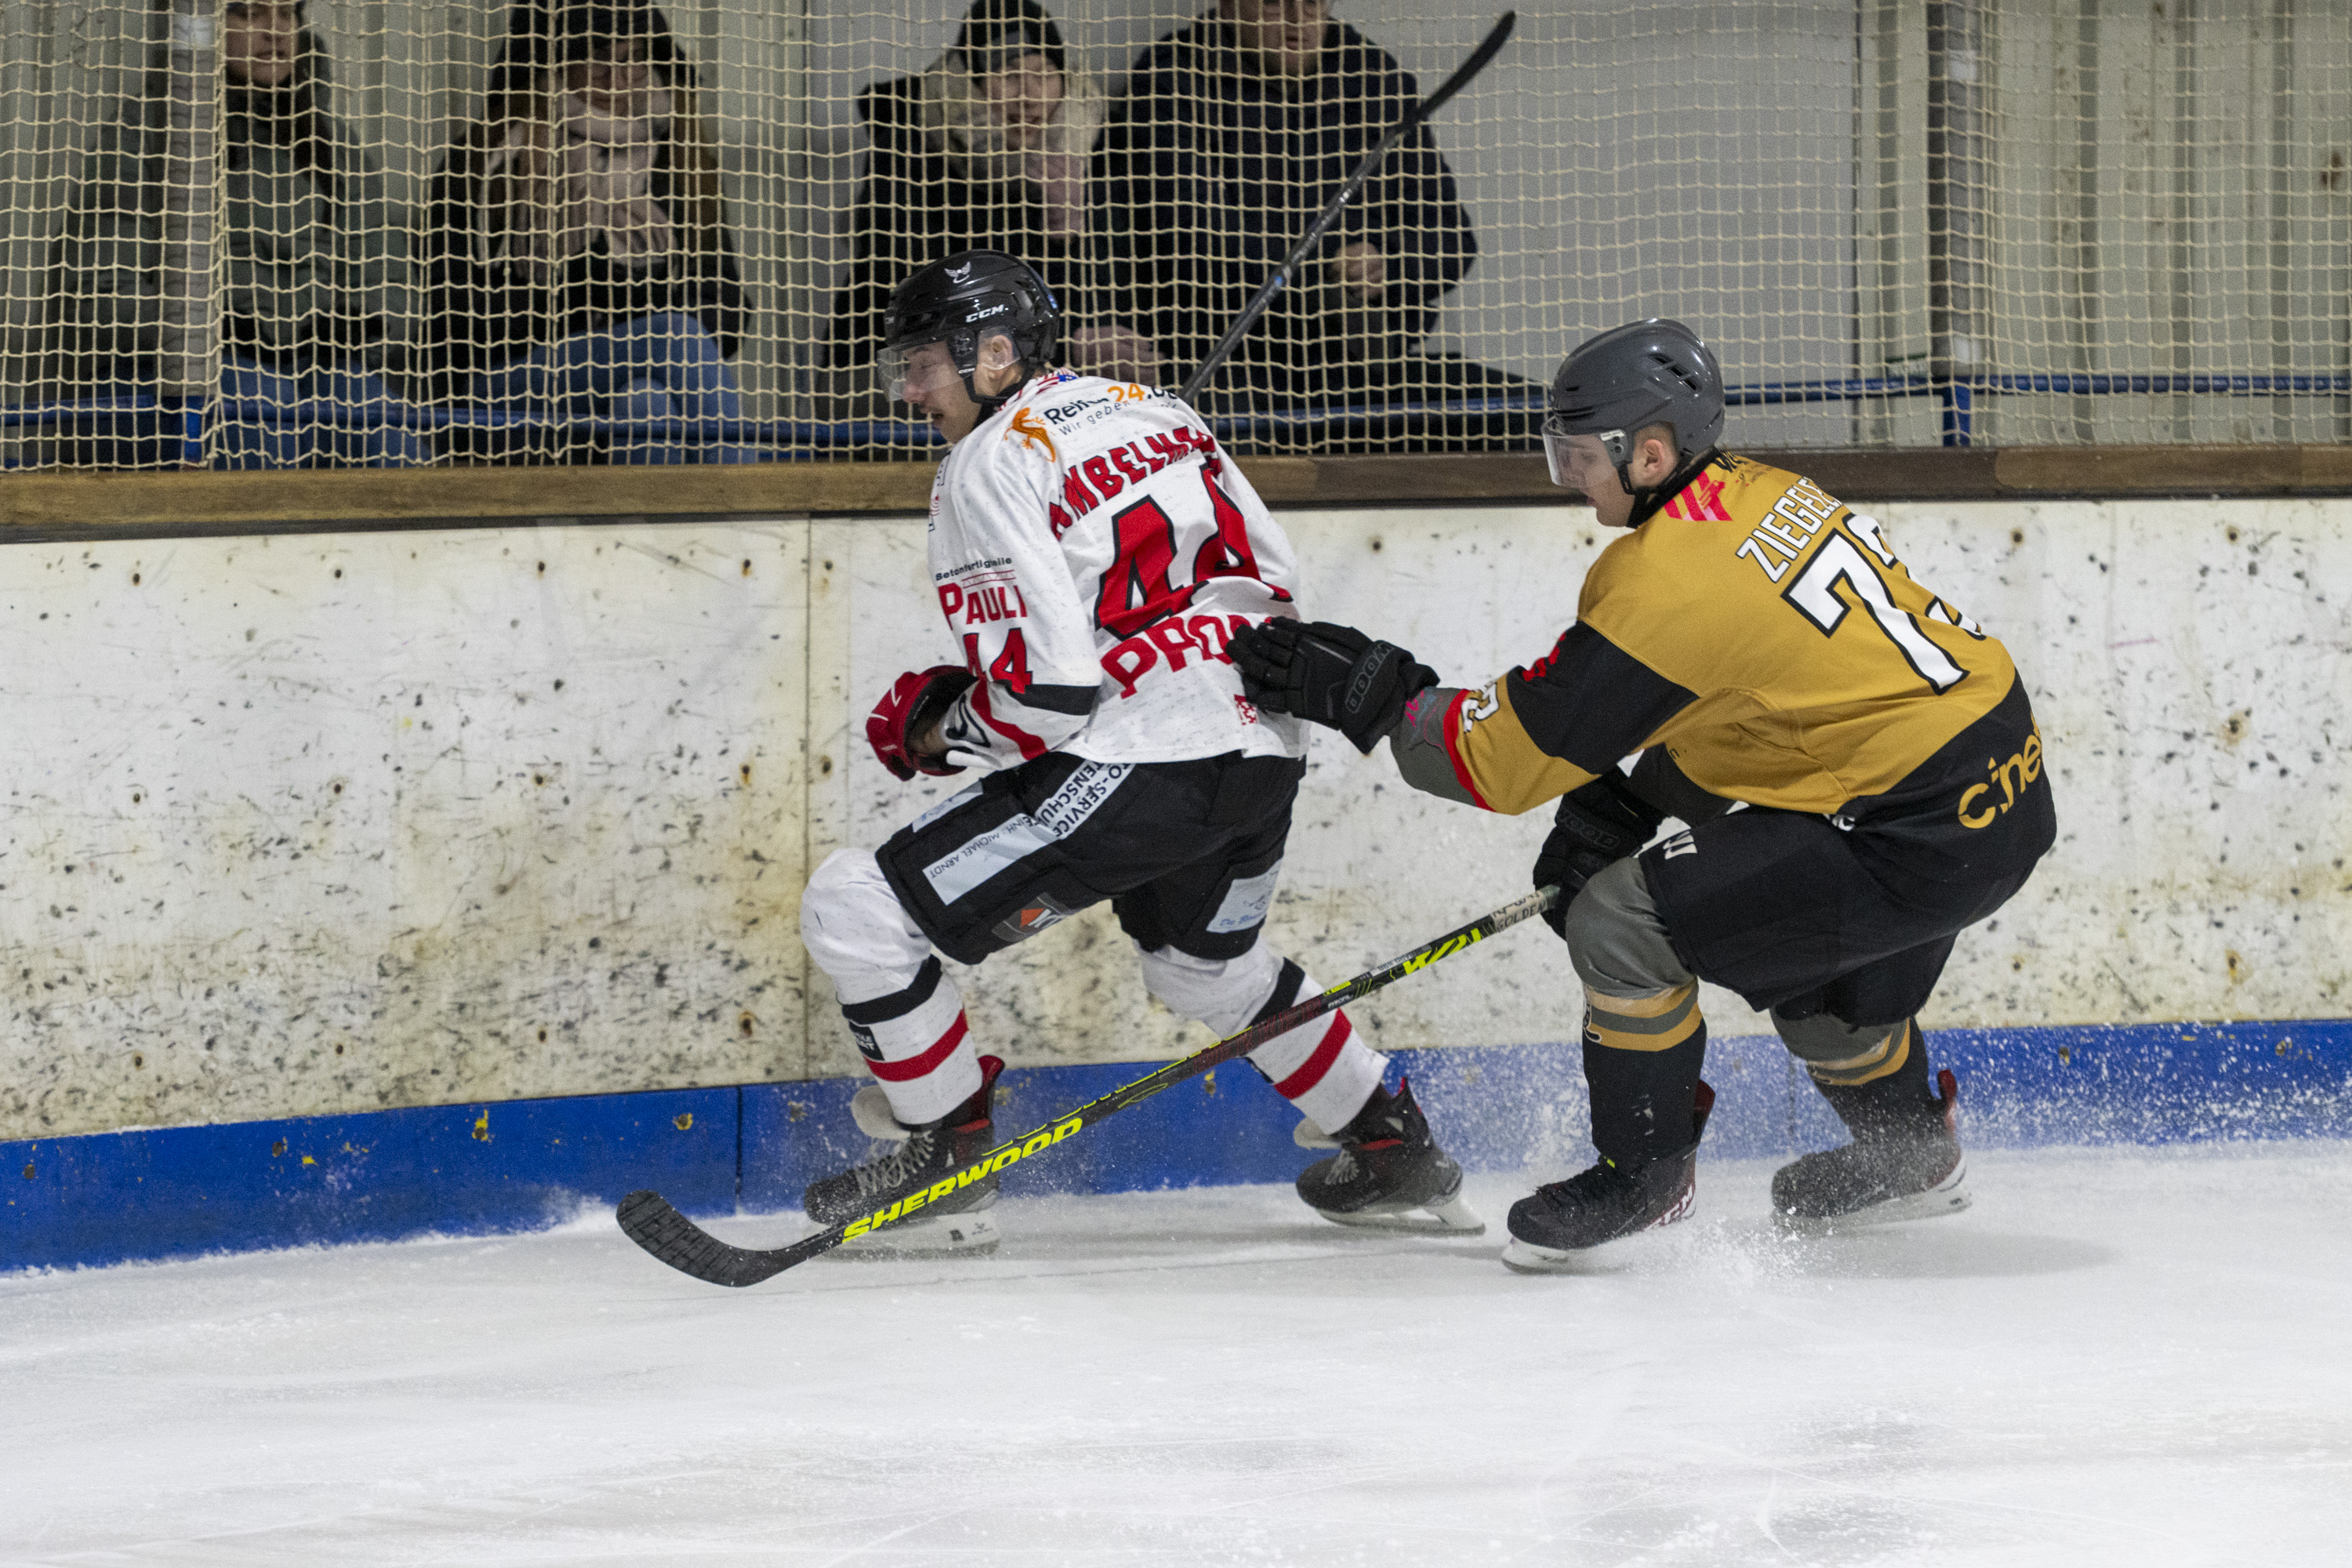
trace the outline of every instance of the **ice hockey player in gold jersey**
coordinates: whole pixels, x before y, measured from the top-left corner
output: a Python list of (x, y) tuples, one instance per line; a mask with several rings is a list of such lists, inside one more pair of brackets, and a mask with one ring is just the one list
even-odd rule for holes
[[(1345, 626), (1274, 619), (1230, 647), (1258, 704), (1338, 728), (1363, 752), (1384, 737), (1407, 783), (1483, 809), (1514, 814), (1560, 802), (1535, 877), (1563, 889), (1553, 916), (1586, 993), (1583, 1048), (1598, 1163), (1517, 1204), (1504, 1261), (1523, 1270), (1570, 1268), (1584, 1249), (1687, 1215), (1707, 1105), (1696, 981), (1724, 984), (1763, 1010), (1853, 1136), (1850, 1145), (1801, 1158), (1775, 1174), (1771, 1200), (1785, 1223), (1853, 1224), (1948, 1213), (1967, 1205), (1952, 1073), (1932, 1076), (1916, 1019), (1963, 928), (1990, 915), (2021, 886), (2056, 833), (2042, 741), (2010, 653), (1966, 614), (1912, 578), (1879, 525), (1800, 476), (1718, 450), (1724, 400), (1717, 358), (1680, 322), (1648, 320), (1590, 339), (1566, 359), (1553, 384), (1544, 434), (1555, 483), (1581, 491), (1604, 526), (1626, 529), (1588, 572), (1573, 624), (1547, 656), (1482, 688), (1450, 688), (1404, 651)], [(1668, 816), (1688, 826), (1649, 845)]]

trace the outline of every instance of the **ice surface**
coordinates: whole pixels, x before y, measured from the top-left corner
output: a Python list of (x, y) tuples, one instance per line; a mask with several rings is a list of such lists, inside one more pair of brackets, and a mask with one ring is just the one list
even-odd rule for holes
[[(1626, 1244), (1591, 1277), (1520, 1279), (1495, 1263), (1501, 1214), (1522, 1183), (1473, 1179), (1495, 1232), (1479, 1240), (1371, 1237), (1319, 1223), (1276, 1187), (1006, 1203), (1000, 1255), (951, 1262), (820, 1260), (747, 1292), (703, 1287), (640, 1256), (601, 1217), (542, 1236), (278, 1253), (0, 1279), (0, 1561), (11, 1563), (2342, 1563), (2352, 1544), (2352, 1145), (2316, 1143), (2158, 1153), (1996, 1153), (1972, 1157), (1977, 1206), (1965, 1215), (1850, 1237), (1784, 1241), (1762, 1219), (1768, 1163), (1709, 1163), (1694, 1222)], [(762, 1243), (797, 1231), (784, 1217), (722, 1227)]]

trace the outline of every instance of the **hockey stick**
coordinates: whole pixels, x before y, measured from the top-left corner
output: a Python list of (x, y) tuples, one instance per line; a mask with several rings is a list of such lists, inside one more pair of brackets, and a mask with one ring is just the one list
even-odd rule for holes
[(1308, 253), (1316, 246), (1391, 152), (1485, 69), (1509, 37), (1516, 25), (1516, 12), (1505, 12), (1470, 57), (1434, 92), (1412, 108), (1361, 160), (1271, 277), (1262, 285), (1218, 343), (1181, 386), (1179, 395), (1189, 404), (1225, 362)]
[(740, 1248), (709, 1235), (653, 1190), (632, 1191), (618, 1205), (616, 1218), (625, 1235), (658, 1260), (706, 1282), (735, 1288), (751, 1286), (868, 1232), (918, 1214), (923, 1204), (1031, 1157), (1117, 1113), (1546, 910), (1559, 891), (1548, 886), (1322, 993), (991, 1149), (938, 1181), (895, 1189), (863, 1215), (779, 1248)]

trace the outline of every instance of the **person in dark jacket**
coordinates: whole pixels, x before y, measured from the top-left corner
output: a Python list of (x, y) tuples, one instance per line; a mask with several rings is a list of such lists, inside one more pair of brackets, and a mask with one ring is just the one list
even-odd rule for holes
[(1069, 324), (1063, 358), (1081, 373), (1157, 385), (1158, 369), (1139, 335), (1101, 314), (1086, 249), (1090, 214), (1088, 167), (1110, 101), (1102, 81), (1069, 61), (1062, 32), (1036, 0), (975, 0), (949, 49), (922, 74), (878, 83), (860, 93), (857, 109), (869, 140), (868, 165), (851, 219), (852, 258), (834, 303), (834, 322), (824, 357), (841, 392), (881, 396), (867, 373), (882, 338), (884, 311), (892, 289), (914, 268), (955, 252), (984, 248), (1015, 256), (1046, 281)]
[[(740, 388), (733, 368), (746, 314), (737, 257), (721, 212), (717, 157), (698, 114), (696, 73), (679, 51), (662, 11), (643, 0), (525, 0), (513, 10), (480, 121), (457, 144), (433, 185), (426, 245), (436, 389), (447, 400), (530, 416), (473, 451), (510, 460), (584, 460), (607, 451), (614, 461), (727, 460), (741, 450), (646, 422), (740, 419)], [(598, 417), (636, 426), (601, 442), (576, 423)]]
[[(1140, 57), (1111, 113), (1097, 162), (1108, 306), (1150, 337), (1172, 383), (1197, 366), (1367, 151), (1419, 100), (1419, 85), (1387, 52), (1328, 14), (1328, 0), (1221, 0), (1215, 13), (1163, 38)], [(1478, 253), (1475, 235), (1431, 131), (1423, 126), (1391, 156), (1327, 237), (1323, 251), (1276, 300), (1202, 398), (1211, 408), (1378, 405), (1410, 398), (1474, 395), (1524, 384), (1459, 359), (1415, 352)]]
[[(383, 172), (330, 112), (326, 61), (299, 0), (230, 0), (221, 17), (223, 203), (219, 212), (220, 400), (211, 422), (210, 459), (218, 467), (401, 466), (430, 459), (385, 374), (404, 368), (411, 310), (407, 216), (390, 205)], [(160, 391), (164, 275), (168, 91), (152, 86), (129, 115), (100, 134), (58, 248), (49, 313), (48, 384), (62, 396), (127, 399)], [(128, 437), (129, 419), (92, 414), (56, 450), (59, 461), (83, 467), (178, 467), (184, 458), (178, 437)]]

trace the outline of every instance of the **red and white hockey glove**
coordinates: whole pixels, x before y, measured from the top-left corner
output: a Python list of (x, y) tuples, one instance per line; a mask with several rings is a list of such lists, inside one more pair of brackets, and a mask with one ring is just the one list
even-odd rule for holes
[(902, 674), (873, 710), (866, 722), (866, 736), (878, 760), (899, 780), (911, 780), (919, 773), (943, 777), (964, 771), (941, 758), (918, 754), (910, 742), (974, 682), (974, 678), (962, 667), (943, 665)]

